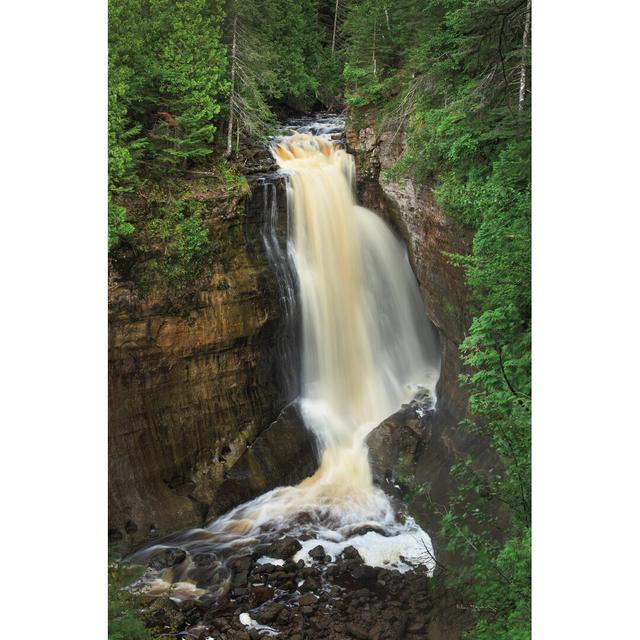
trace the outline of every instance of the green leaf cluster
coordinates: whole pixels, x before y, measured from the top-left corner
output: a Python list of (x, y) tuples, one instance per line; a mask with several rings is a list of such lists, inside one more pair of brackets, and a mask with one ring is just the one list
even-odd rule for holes
[(213, 260), (215, 248), (208, 229), (203, 225), (202, 213), (204, 206), (200, 201), (184, 199), (175, 199), (160, 208), (157, 214), (146, 227), (150, 244), (162, 247), (161, 256), (155, 259), (153, 265), (164, 278), (172, 290), (179, 293), (193, 284), (207, 269)]
[[(333, 106), (341, 105), (343, 61), (340, 48), (331, 51), (335, 4), (334, 0), (109, 0), (109, 195), (109, 247), (111, 254), (130, 251), (137, 235), (145, 233), (135, 211), (130, 210), (129, 196), (138, 194), (148, 182), (159, 184), (204, 165), (209, 172), (222, 164), (229, 128), (236, 151), (240, 142), (261, 140), (275, 127), (275, 112), (292, 108), (307, 111), (319, 104)], [(339, 6), (340, 17), (346, 13), (344, 1)], [(233, 190), (243, 185), (225, 181)], [(235, 34), (235, 59), (231, 54)]]

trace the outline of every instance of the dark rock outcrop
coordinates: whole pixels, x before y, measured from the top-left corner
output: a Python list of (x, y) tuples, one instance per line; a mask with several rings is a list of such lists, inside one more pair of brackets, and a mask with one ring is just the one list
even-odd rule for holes
[(313, 473), (317, 467), (313, 437), (304, 424), (297, 403), (286, 406), (277, 419), (250, 444), (237, 462), (233, 465), (220, 485), (213, 501), (216, 513), (222, 513), (234, 506), (264, 493), (278, 486), (295, 485)]
[(309, 566), (288, 561), (282, 567), (253, 563), (242, 557), (231, 578), (232, 587), (223, 597), (222, 601), (214, 602), (202, 597), (194, 601), (157, 600), (142, 611), (143, 618), (156, 629), (172, 628), (177, 635), (202, 638), (211, 637), (232, 640), (269, 636), (269, 631), (258, 625), (266, 625), (281, 638), (291, 640), (344, 640), (351, 638), (374, 640), (420, 640), (425, 638), (444, 639), (459, 638), (474, 620), (452, 591), (443, 588), (442, 582), (429, 579), (423, 566), (403, 573), (391, 568), (364, 566), (355, 548), (334, 562)]
[[(459, 488), (459, 481), (449, 473), (451, 466), (471, 456), (486, 470), (492, 465), (499, 466), (499, 461), (484, 439), (470, 434), (465, 429), (451, 423), (450, 414), (432, 408), (426, 410), (413, 401), (385, 420), (369, 434), (367, 441), (374, 482), (393, 498), (405, 503), (408, 510), (428, 533), (432, 540), (437, 559), (445, 566), (459, 560), (446, 552), (446, 540), (441, 539), (440, 524), (451, 494)], [(498, 514), (498, 504), (486, 503), (478, 505), (494, 514)], [(412, 491), (417, 487), (421, 488), (421, 492)]]

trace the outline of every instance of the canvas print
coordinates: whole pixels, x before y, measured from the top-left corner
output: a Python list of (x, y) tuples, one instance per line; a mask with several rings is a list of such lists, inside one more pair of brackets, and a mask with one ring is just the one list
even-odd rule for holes
[(531, 635), (531, 240), (531, 0), (109, 0), (108, 104), (109, 166), (108, 220), (109, 268), (109, 639), (114, 640), (241, 640), (276, 637), (285, 640), (524, 640)]

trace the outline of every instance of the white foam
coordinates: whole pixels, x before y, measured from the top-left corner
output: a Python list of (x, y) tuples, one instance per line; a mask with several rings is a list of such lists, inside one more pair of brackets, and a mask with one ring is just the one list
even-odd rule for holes
[(256, 562), (256, 564), (271, 564), (279, 566), (284, 566), (284, 559), (273, 558), (268, 556), (261, 556)]
[(352, 546), (358, 550), (365, 564), (374, 567), (381, 567), (398, 570), (403, 573), (419, 566), (426, 566), (429, 575), (433, 574), (435, 566), (433, 546), (429, 535), (411, 518), (407, 518), (406, 522), (396, 535), (386, 536), (372, 531), (340, 541), (329, 540), (321, 537), (301, 542), (302, 547), (294, 557), (294, 561), (303, 560), (307, 565), (313, 562), (309, 555), (309, 551), (318, 545), (322, 545), (326, 553), (335, 561), (338, 555), (348, 546)]
[(275, 629), (266, 625), (259, 624), (258, 622), (252, 619), (248, 613), (245, 612), (240, 614), (239, 619), (242, 624), (250, 629), (255, 629), (259, 631), (263, 632), (267, 635), (272, 636), (279, 635), (279, 632)]

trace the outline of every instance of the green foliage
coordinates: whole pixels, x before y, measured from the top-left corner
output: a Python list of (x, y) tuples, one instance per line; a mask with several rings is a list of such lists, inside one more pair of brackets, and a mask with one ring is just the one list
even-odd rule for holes
[(149, 9), (155, 18), (147, 35), (149, 87), (157, 97), (153, 106), (157, 108), (154, 124), (150, 133), (154, 161), (165, 168), (187, 166), (189, 162), (202, 160), (213, 153), (213, 140), (216, 129), (214, 122), (221, 110), (221, 103), (228, 88), (226, 51), (221, 42), (222, 9), (207, 0), (149, 0)]
[(228, 192), (232, 193), (236, 195), (245, 196), (250, 194), (250, 189), (249, 184), (245, 176), (237, 171), (232, 167), (227, 164), (223, 164), (221, 168), (222, 177), (227, 188)]
[[(286, 105), (306, 111), (318, 102), (336, 107), (341, 101), (342, 60), (339, 49), (331, 53), (334, 1), (322, 0), (109, 0), (109, 252), (120, 255), (136, 243), (142, 246), (145, 222), (136, 219), (136, 212), (128, 211), (130, 196), (144, 189), (147, 182), (161, 184), (201, 164), (215, 171), (225, 153), (220, 131), (229, 132), (229, 119), (233, 119), (232, 142), (262, 140), (275, 125), (274, 110)], [(245, 181), (223, 173), (223, 183), (233, 193), (247, 193)], [(235, 24), (236, 58), (231, 60)], [(235, 71), (233, 92), (231, 85), (231, 70)]]
[(110, 251), (119, 245), (122, 240), (133, 234), (135, 230), (134, 226), (127, 220), (127, 210), (123, 206), (113, 203), (109, 196), (108, 209), (108, 248)]
[(214, 253), (214, 247), (207, 229), (203, 226), (202, 219), (203, 203), (193, 200), (173, 200), (161, 208), (148, 227), (151, 243), (162, 247), (161, 257), (157, 259), (156, 264), (158, 270), (173, 290), (179, 292), (192, 285), (203, 274), (211, 263)]
[(141, 576), (144, 568), (128, 565), (123, 565), (116, 561), (110, 561), (108, 571), (108, 640), (152, 640), (156, 637), (145, 625), (138, 611), (140, 606), (138, 598), (129, 592), (122, 589)]
[(212, 154), (215, 119), (221, 111), (220, 101), (226, 90), (226, 52), (220, 41), (222, 12), (218, 3), (207, 0), (109, 0), (109, 185), (108, 209), (109, 219), (109, 251), (116, 250), (125, 238), (131, 239), (136, 229), (123, 203), (123, 195), (137, 190), (141, 184), (141, 175), (166, 177), (167, 173), (203, 160)]

